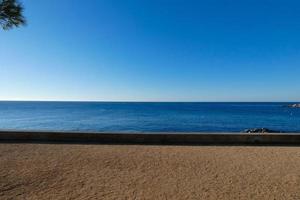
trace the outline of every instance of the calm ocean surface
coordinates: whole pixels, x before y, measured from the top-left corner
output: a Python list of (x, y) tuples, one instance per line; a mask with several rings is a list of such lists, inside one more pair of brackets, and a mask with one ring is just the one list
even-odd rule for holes
[(100, 102), (0, 102), (0, 129), (35, 130), (83, 131), (102, 131), (125, 132), (170, 132), (174, 131), (181, 132), (240, 132), (245, 129), (256, 128), (267, 128), (278, 131), (295, 132), (300, 132), (300, 109), (284, 107), (289, 103), (122, 103)]

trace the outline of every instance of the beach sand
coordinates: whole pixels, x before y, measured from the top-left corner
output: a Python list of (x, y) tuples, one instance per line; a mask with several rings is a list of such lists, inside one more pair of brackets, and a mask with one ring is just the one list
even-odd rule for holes
[(64, 199), (232, 199), (300, 199), (300, 147), (264, 147), (230, 146), (157, 146), (135, 145), (96, 145), (62, 144), (0, 144), (0, 199), (6, 200), (11, 199), (51, 199), (55, 200)]

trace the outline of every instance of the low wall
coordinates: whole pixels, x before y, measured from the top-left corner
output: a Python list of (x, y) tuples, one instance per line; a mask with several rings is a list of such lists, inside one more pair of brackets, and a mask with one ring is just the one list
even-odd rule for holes
[(263, 134), (244, 134), (228, 133), (224, 134), (216, 133), (212, 134), (204, 133), (152, 133), (94, 133), (72, 132), (40, 132), (12, 131), (0, 131), (0, 142), (15, 142), (30, 143), (34, 142), (51, 143), (89, 143), (112, 144), (155, 144), (166, 145), (164, 144), (173, 145), (196, 145), (200, 144), (213, 145), (229, 145), (233, 144), (238, 145), (244, 145), (242, 144), (253, 145), (300, 145), (300, 134), (285, 134), (281, 133)]

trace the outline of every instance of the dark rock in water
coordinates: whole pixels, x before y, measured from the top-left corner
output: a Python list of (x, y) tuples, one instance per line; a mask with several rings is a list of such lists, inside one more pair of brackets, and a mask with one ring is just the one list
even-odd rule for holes
[(279, 131), (276, 131), (265, 128), (255, 128), (253, 129), (248, 129), (244, 130), (244, 133), (275, 133)]
[(300, 108), (300, 103), (298, 104), (292, 104), (288, 105), (288, 107), (293, 108)]

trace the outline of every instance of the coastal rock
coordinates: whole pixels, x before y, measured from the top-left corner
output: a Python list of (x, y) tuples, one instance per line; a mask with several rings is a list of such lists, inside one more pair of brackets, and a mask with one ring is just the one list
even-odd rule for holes
[(253, 129), (247, 129), (243, 132), (246, 133), (274, 133), (279, 131), (277, 131), (272, 130), (265, 128), (255, 128)]
[(288, 107), (293, 108), (300, 108), (300, 103), (296, 104), (292, 104), (288, 105)]

